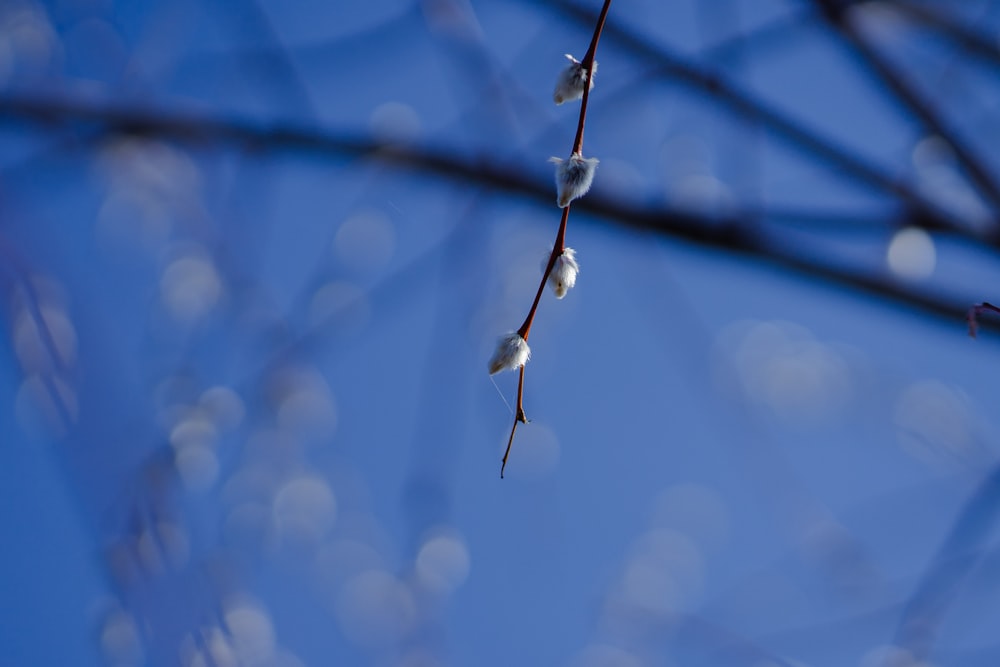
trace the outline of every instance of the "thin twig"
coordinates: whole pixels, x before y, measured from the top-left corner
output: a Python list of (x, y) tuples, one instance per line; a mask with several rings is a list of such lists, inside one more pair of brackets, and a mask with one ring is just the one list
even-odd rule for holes
[(528, 421), (523, 410), (523, 394), (525, 367), (523, 364), (520, 368), (515, 418), (513, 424), (505, 452), (502, 461), (500, 476), (503, 480), (505, 469), (518, 423), (527, 423)]
[[(1000, 517), (1000, 466), (994, 465), (962, 507), (943, 543), (904, 607), (897, 627), (893, 644), (907, 650), (916, 663), (923, 661), (932, 650), (938, 632), (948, 610), (952, 606), (961, 587), (984, 558), (985, 544)], [(992, 310), (1000, 312), (996, 307), (983, 304)]]
[(968, 325), (968, 332), (970, 337), (975, 338), (977, 334), (979, 324), (978, 321), (978, 316), (985, 312), (992, 312), (1000, 314), (1000, 308), (988, 302), (982, 302), (971, 307), (968, 311), (966, 318)]
[(561, 220), (554, 245), (532, 304), (524, 321), (517, 332), (523, 339), (527, 341), (534, 318), (549, 275), (552, 270), (559, 255), (563, 252), (565, 245), (565, 234), (569, 216), (570, 206), (566, 206), (563, 211)]
[(995, 207), (1000, 207), (1000, 187), (987, 167), (974, 152), (948, 124), (944, 117), (917, 90), (896, 67), (871, 44), (852, 23), (842, 6), (837, 0), (815, 0), (830, 25), (835, 28), (845, 41), (898, 101), (910, 110), (928, 130), (943, 138), (953, 150), (958, 163), (975, 189)]
[(599, 16), (593, 37), (589, 47), (581, 63), (586, 72), (577, 131), (574, 141), (572, 153), (582, 153), (583, 137), (591, 83), (593, 75), (597, 48), (604, 26), (610, 5), (610, 0), (606, 0)]
[[(579, 117), (572, 153), (581, 153), (586, 116), (597, 48), (612, 0), (605, 0), (589, 47), (581, 63), (586, 73)], [(558, 258), (565, 251), (565, 238), (570, 209), (567, 204), (563, 209), (560, 223), (554, 244), (533, 301), (528, 313), (517, 333), (527, 342), (530, 330), (548, 278)], [(525, 367), (521, 365), (519, 375), (516, 413), (502, 462), (500, 476), (502, 480), (518, 423), (528, 423), (523, 410), (523, 402)]]
[(964, 24), (936, 7), (906, 0), (891, 0), (887, 3), (894, 11), (904, 14), (915, 22), (920, 23), (942, 35), (968, 54), (976, 56), (993, 66), (1000, 65), (1000, 51), (994, 39), (976, 26)]

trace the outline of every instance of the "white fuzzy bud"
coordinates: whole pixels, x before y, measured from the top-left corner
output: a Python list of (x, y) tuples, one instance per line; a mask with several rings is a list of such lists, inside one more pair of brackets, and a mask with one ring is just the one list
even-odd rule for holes
[(496, 349), (489, 363), (489, 373), (492, 375), (505, 370), (515, 370), (525, 365), (530, 356), (530, 349), (526, 341), (517, 332), (511, 332), (499, 338)]
[(583, 158), (580, 153), (573, 153), (567, 161), (554, 157), (549, 160), (556, 164), (557, 202), (560, 208), (565, 208), (573, 200), (583, 196), (591, 187), (598, 162), (597, 158)]
[[(553, 96), (554, 102), (558, 105), (579, 99), (583, 96), (585, 82), (587, 75), (587, 70), (571, 54), (564, 54), (571, 63), (560, 72)], [(593, 64), (593, 74), (590, 80), (590, 90), (594, 85), (594, 77), (598, 68), (596, 60)]]
[[(579, 266), (575, 258), (575, 251), (567, 246), (557, 258), (547, 280), (549, 286), (558, 299), (562, 299), (570, 289), (574, 287), (579, 271)], [(548, 264), (549, 254), (542, 261), (542, 269), (543, 273)]]

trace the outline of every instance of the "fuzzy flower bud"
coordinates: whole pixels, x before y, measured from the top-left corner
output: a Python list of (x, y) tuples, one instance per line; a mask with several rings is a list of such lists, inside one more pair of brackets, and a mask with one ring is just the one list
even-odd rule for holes
[[(562, 299), (570, 289), (574, 287), (579, 271), (579, 266), (575, 258), (575, 250), (567, 247), (556, 259), (554, 266), (548, 277), (547, 282), (557, 298)], [(549, 255), (546, 255), (542, 263), (542, 271), (544, 271), (548, 264)]]
[[(587, 75), (587, 70), (571, 54), (564, 54), (571, 63), (560, 72), (553, 96), (554, 102), (558, 105), (579, 99), (583, 96), (585, 82)], [(593, 74), (590, 80), (590, 90), (594, 85), (594, 76), (597, 70), (597, 61), (593, 62)]]
[(492, 375), (505, 370), (515, 370), (525, 365), (530, 356), (530, 349), (526, 341), (517, 332), (511, 332), (500, 337), (495, 351), (489, 363), (489, 373)]
[(584, 195), (591, 187), (598, 162), (597, 158), (583, 158), (580, 153), (573, 153), (568, 160), (553, 157), (549, 160), (556, 164), (557, 201), (560, 208), (564, 208), (569, 205), (571, 201)]

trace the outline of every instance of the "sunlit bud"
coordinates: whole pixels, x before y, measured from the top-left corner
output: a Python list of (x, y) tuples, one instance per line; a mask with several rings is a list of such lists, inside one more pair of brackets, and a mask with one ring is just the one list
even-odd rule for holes
[[(575, 250), (567, 247), (556, 259), (552, 270), (547, 279), (548, 284), (557, 298), (562, 299), (570, 289), (574, 287), (579, 271), (579, 266), (575, 258)], [(545, 256), (542, 265), (542, 272), (548, 265), (549, 254)]]
[(528, 360), (530, 356), (530, 349), (526, 341), (517, 332), (511, 332), (499, 338), (497, 347), (489, 363), (489, 371), (490, 375), (506, 370), (515, 370), (523, 366)]
[(573, 200), (583, 196), (591, 187), (598, 162), (597, 158), (583, 158), (580, 153), (573, 153), (568, 160), (553, 157), (549, 160), (556, 164), (557, 201), (560, 208), (565, 208)]
[[(587, 74), (587, 70), (583, 68), (582, 64), (569, 54), (564, 55), (571, 63), (560, 72), (553, 96), (554, 101), (557, 105), (582, 98)], [(590, 89), (594, 87), (594, 76), (599, 65), (594, 60), (593, 67), (594, 74), (590, 80)]]

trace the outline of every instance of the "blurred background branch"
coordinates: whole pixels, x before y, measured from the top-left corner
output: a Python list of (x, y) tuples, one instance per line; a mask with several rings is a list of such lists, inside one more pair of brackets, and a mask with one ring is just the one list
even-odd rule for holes
[[(552, 195), (541, 169), (526, 176), (523, 166), (495, 167), (482, 156), (466, 159), (457, 151), (449, 152), (447, 148), (387, 144), (370, 135), (336, 134), (293, 125), (258, 125), (251, 122), (133, 110), (119, 106), (100, 108), (66, 100), (0, 99), (0, 114), (46, 125), (97, 126), (102, 137), (133, 136), (182, 142), (193, 147), (210, 148), (214, 145), (230, 145), (249, 152), (275, 151), (324, 155), (334, 158), (362, 158), (499, 191), (547, 202)], [(871, 225), (872, 221), (846, 219), (819, 211), (751, 210), (730, 212), (722, 216), (681, 210), (667, 205), (637, 207), (628, 197), (594, 196), (578, 206), (609, 223), (658, 233), (760, 260), (800, 274), (879, 296), (956, 323), (963, 320), (970, 304), (968, 299), (937, 296), (923, 288), (899, 283), (882, 272), (858, 272), (823, 263), (818, 257), (803, 253), (760, 228), (760, 223), (773, 220), (852, 227)], [(921, 225), (921, 219), (905, 220), (906, 224), (931, 230), (943, 229), (933, 225)], [(879, 223), (887, 227), (900, 223), (889, 220)]]

